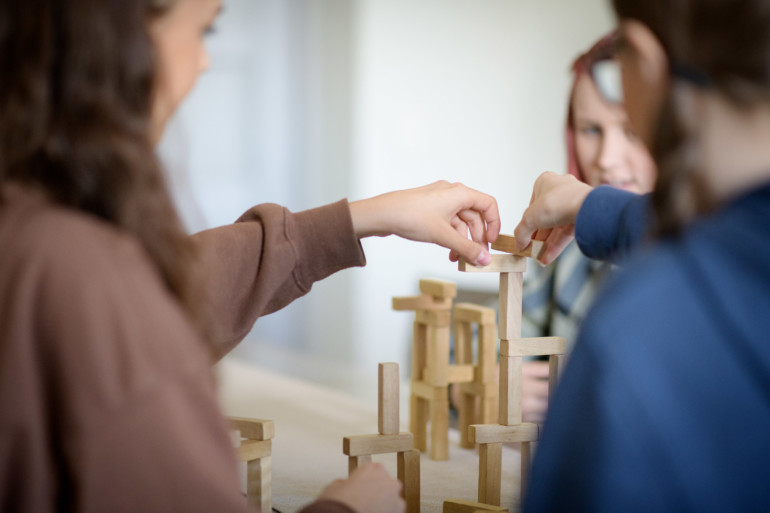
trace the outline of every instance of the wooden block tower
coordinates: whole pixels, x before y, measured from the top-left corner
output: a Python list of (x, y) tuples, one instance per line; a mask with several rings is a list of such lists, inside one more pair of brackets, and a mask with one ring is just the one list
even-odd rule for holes
[[(513, 247), (513, 237), (502, 235), (491, 248), (512, 253), (504, 255), (493, 255), (491, 265), (479, 267), (460, 261), (459, 270), (466, 272), (500, 272), (500, 285), (498, 331), (500, 340), (499, 411), (498, 424), (471, 425), (468, 431), (468, 440), (479, 445), (479, 478), (478, 497), (479, 505), (500, 505), (501, 485), (502, 443), (521, 442), (521, 493), (525, 490), (529, 472), (531, 455), (531, 444), (538, 440), (540, 428), (538, 424), (522, 422), (522, 359), (527, 356), (548, 355), (550, 363), (549, 384), (554, 388), (566, 350), (565, 340), (560, 337), (525, 339), (521, 337), (522, 293), (522, 279), (526, 266), (526, 257), (538, 254), (543, 243), (533, 243), (525, 251), (516, 253)], [(446, 501), (452, 505), (457, 501)]]
[(272, 511), (271, 480), (272, 470), (271, 462), (272, 440), (276, 434), (273, 420), (254, 419), (238, 417), (229, 417), (230, 423), (234, 430), (233, 435), (234, 443), (239, 461), (246, 463), (246, 485), (247, 497), (250, 503), (267, 512)]
[(449, 421), (449, 405), (448, 386), (451, 381), (450, 375), (454, 372), (450, 367), (449, 359), (450, 347), (450, 327), (452, 300), (457, 294), (456, 284), (438, 280), (424, 279), (419, 282), (421, 295), (409, 297), (393, 297), (393, 309), (400, 311), (416, 311), (413, 335), (410, 398), (410, 430), (415, 438), (415, 448), (423, 452), (428, 449), (427, 436), (427, 426), (430, 419), (431, 432), (429, 457), (434, 460), (447, 460), (449, 456), (448, 443)]
[(407, 504), (407, 513), (420, 513), (420, 451), (414, 448), (414, 436), (407, 432), (399, 432), (400, 421), (399, 414), (399, 368), (397, 363), (380, 363), (378, 371), (378, 434), (343, 437), (343, 453), (349, 457), (349, 473), (353, 472), (360, 465), (370, 462), (373, 454), (397, 453), (397, 476), (403, 485), (402, 494)]

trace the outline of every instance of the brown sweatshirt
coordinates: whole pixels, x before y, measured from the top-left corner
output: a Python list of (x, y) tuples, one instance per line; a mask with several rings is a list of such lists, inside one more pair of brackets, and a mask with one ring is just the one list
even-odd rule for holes
[[(55, 511), (92, 512), (248, 512), (238, 484), (237, 468), (226, 424), (218, 405), (210, 360), (204, 346), (136, 240), (115, 227), (85, 213), (53, 205), (31, 191), (6, 187), (0, 209), (0, 512), (46, 513)], [(195, 235), (205, 253), (217, 318), (215, 341), (229, 350), (245, 336), (258, 316), (277, 310), (308, 291), (313, 283), (345, 267), (365, 265), (364, 255), (353, 229), (346, 201), (296, 214), (275, 205), (256, 206), (234, 224)], [(340, 503), (326, 502), (309, 505), (305, 513), (351, 511)]]

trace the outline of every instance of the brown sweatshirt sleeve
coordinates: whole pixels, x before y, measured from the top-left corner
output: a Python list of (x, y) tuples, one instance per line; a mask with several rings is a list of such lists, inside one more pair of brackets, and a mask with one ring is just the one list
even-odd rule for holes
[(364, 253), (354, 232), (348, 202), (343, 200), (323, 207), (296, 213), (274, 204), (263, 204), (250, 209), (234, 224), (202, 232), (193, 236), (203, 254), (207, 288), (212, 313), (214, 342), (221, 348), (223, 354), (233, 348), (249, 331), (258, 317), (278, 310), (309, 291), (313, 283), (345, 268), (365, 265)]

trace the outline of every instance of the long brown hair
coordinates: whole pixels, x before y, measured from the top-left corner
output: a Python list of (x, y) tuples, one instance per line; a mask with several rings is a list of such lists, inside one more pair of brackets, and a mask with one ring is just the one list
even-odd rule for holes
[(58, 204), (84, 211), (115, 225), (136, 237), (144, 247), (172, 294), (176, 296), (194, 323), (206, 334), (204, 308), (195, 284), (195, 251), (173, 207), (150, 137), (151, 114), (156, 78), (155, 52), (147, 27), (148, 20), (160, 13), (171, 2), (155, 0), (2, 0), (0, 6), (0, 185), (11, 181), (42, 190)]
[(659, 169), (659, 175), (653, 194), (658, 236), (674, 234), (698, 215), (714, 207), (714, 202), (698, 171), (700, 154), (698, 143), (682, 121), (682, 83), (715, 91), (739, 108), (750, 108), (758, 103), (770, 101), (770, 2), (762, 0), (612, 0), (619, 19), (635, 19), (647, 26), (660, 41), (669, 59), (673, 81), (658, 117), (658, 125), (652, 151)]

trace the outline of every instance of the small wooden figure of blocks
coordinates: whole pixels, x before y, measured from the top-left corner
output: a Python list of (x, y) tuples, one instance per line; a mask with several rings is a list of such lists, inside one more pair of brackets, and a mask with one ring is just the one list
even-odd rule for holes
[[(412, 350), (412, 367), (410, 397), (410, 429), (415, 437), (415, 447), (421, 451), (428, 451), (427, 426), (430, 420), (430, 438), (429, 457), (434, 460), (447, 460), (449, 456), (449, 403), (448, 388), (450, 384), (461, 384), (461, 399), (459, 409), (462, 447), (472, 447), (467, 438), (467, 428), (470, 424), (492, 422), (497, 415), (498, 397), (495, 375), (496, 352), (494, 332), (495, 328), (495, 311), (491, 309), (465, 303), (454, 305), (456, 344), (456, 363), (450, 366), (450, 325), (453, 299), (457, 293), (456, 284), (439, 280), (424, 279), (419, 282), (421, 296), (393, 298), (393, 310), (416, 312)], [(478, 324), (478, 364), (473, 363), (472, 337), (474, 324)], [(480, 401), (480, 414), (476, 413), (476, 401)]]
[(420, 513), (420, 452), (414, 448), (414, 436), (407, 432), (399, 432), (400, 421), (399, 412), (399, 368), (397, 363), (380, 363), (378, 373), (378, 434), (343, 437), (343, 453), (349, 457), (349, 473), (353, 472), (360, 465), (371, 462), (371, 456), (375, 454), (397, 453), (397, 476), (403, 485), (402, 494), (407, 504), (407, 513)]
[(274, 422), (270, 420), (253, 419), (237, 417), (230, 417), (229, 420), (234, 430), (234, 443), (239, 461), (246, 463), (246, 491), (249, 502), (263, 511), (268, 512), (272, 511), (271, 484), (271, 462), (272, 442), (275, 432)]
[[(566, 349), (565, 341), (562, 337), (521, 338), (522, 292), (522, 277), (526, 267), (526, 257), (540, 254), (542, 243), (533, 243), (524, 252), (515, 252), (513, 236), (500, 235), (497, 242), (491, 248), (512, 253), (503, 255), (493, 255), (491, 265), (479, 267), (460, 261), (459, 270), (467, 272), (500, 272), (500, 285), (498, 331), (500, 340), (499, 415), (499, 424), (471, 425), (468, 430), (468, 440), (479, 445), (479, 473), (478, 504), (500, 505), (501, 487), (502, 443), (521, 442), (521, 497), (525, 490), (530, 466), (531, 444), (538, 440), (540, 425), (522, 422), (522, 363), (524, 357), (531, 356), (548, 355), (550, 364), (549, 385), (551, 390), (555, 386)], [(444, 504), (455, 505), (459, 501), (451, 500)]]

